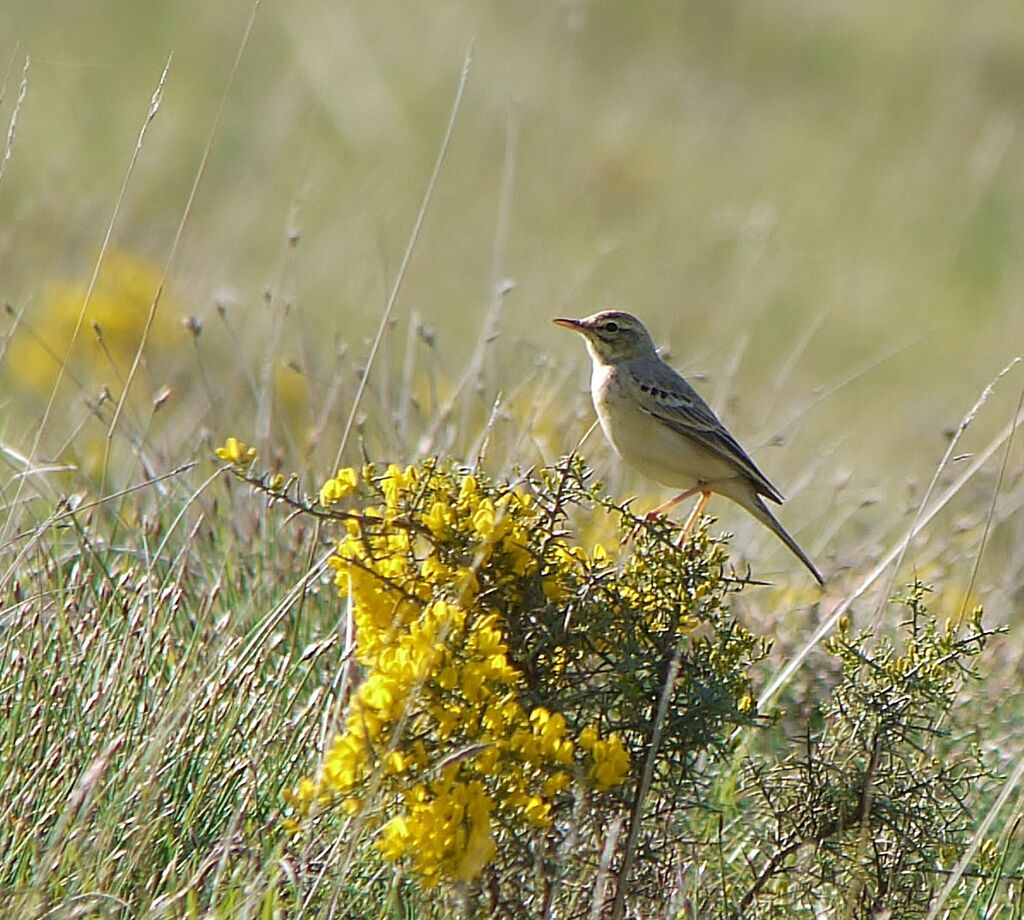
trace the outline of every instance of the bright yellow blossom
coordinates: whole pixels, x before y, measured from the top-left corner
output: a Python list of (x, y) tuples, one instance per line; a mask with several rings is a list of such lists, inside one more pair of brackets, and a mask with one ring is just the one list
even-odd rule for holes
[(247, 466), (253, 462), (256, 456), (256, 450), (234, 437), (228, 437), (223, 445), (215, 450), (216, 455), (222, 460), (234, 466)]
[(335, 477), (324, 483), (320, 490), (319, 497), (321, 505), (327, 507), (347, 497), (356, 491), (358, 484), (358, 473), (352, 468), (339, 469)]

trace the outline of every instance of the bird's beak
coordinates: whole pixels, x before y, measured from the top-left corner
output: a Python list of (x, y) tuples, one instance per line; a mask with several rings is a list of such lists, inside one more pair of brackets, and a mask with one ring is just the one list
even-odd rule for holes
[(584, 323), (580, 320), (568, 318), (555, 318), (551, 321), (557, 325), (578, 332), (582, 332), (585, 328)]

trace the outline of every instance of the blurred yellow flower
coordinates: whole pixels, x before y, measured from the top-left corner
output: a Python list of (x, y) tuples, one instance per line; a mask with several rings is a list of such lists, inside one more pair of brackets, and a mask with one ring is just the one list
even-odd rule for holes
[(629, 755), (617, 733), (612, 733), (605, 739), (596, 741), (592, 748), (592, 755), (594, 759), (594, 765), (590, 774), (599, 790), (604, 791), (621, 784), (627, 778), (631, 764)]
[[(88, 296), (88, 278), (54, 280), (44, 290), (36, 309), (26, 314), (26, 326), (12, 338), (4, 364), (11, 380), (22, 388), (45, 396), (56, 382), (62, 361), (67, 360), (66, 370), (78, 380), (93, 386), (100, 382), (119, 383), (127, 373), (146, 332), (146, 325), (163, 276), (163, 267), (138, 254), (114, 247), (105, 254), (92, 295)], [(187, 343), (188, 335), (178, 318), (185, 312), (166, 288), (147, 335), (146, 352), (154, 358), (165, 357)], [(81, 315), (81, 322), (76, 341), (71, 342)]]

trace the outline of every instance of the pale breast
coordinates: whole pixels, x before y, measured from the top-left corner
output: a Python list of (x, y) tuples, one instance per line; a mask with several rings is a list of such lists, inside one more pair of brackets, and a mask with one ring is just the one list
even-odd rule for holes
[(734, 478), (737, 473), (736, 468), (665, 425), (641, 408), (636, 399), (642, 394), (630, 394), (627, 382), (615, 367), (595, 364), (592, 379), (592, 397), (602, 429), (615, 450), (625, 461), (644, 475), (667, 486), (685, 491), (701, 483), (709, 484)]

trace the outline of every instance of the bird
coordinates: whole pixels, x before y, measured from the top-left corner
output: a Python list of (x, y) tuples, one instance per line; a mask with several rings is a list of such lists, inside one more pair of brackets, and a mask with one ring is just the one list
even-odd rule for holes
[(793, 537), (789, 534), (763, 499), (779, 504), (785, 500), (695, 389), (673, 368), (661, 358), (647, 329), (635, 315), (619, 310), (605, 310), (581, 319), (554, 318), (554, 324), (582, 334), (592, 361), (591, 395), (601, 428), (617, 455), (649, 479), (682, 492), (651, 511), (647, 519), (656, 519), (690, 497), (701, 495), (683, 531), (684, 540), (713, 492), (731, 499), (774, 533), (805, 566), (820, 586), (824, 584), (823, 576)]

